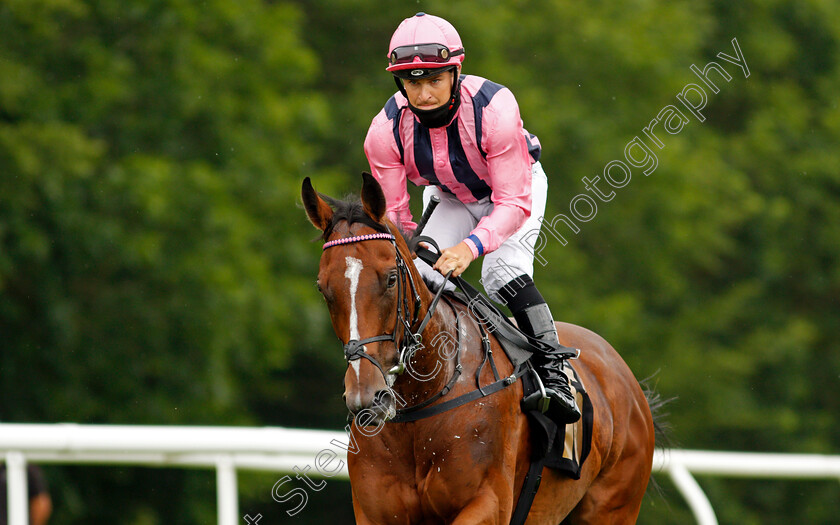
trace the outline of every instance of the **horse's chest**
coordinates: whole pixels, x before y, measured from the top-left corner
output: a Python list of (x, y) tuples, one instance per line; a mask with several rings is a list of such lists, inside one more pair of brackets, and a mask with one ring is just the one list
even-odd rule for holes
[[(436, 523), (450, 520), (492, 485), (510, 483), (510, 467), (515, 464), (520, 425), (498, 425), (498, 414), (485, 413), (485, 402), (480, 402), (468, 412), (455, 412), (442, 416), (431, 425), (409, 428), (401, 427), (387, 428), (368, 443), (361, 443), (358, 457), (350, 458), (350, 473), (354, 494), (367, 516), (378, 515), (383, 523), (405, 523), (405, 521), (393, 521), (393, 513), (409, 517), (408, 524)], [(386, 517), (384, 508), (390, 511)]]
[(476, 437), (456, 435), (437, 446), (431, 446), (432, 442), (422, 443), (416, 448), (414, 480), (405, 480), (412, 485), (417, 497), (416, 503), (422, 515), (439, 518), (447, 516), (461, 508), (473, 499), (481, 486), (491, 462), (491, 458), (496, 454), (491, 443)]
[(427, 437), (395, 443), (383, 443), (377, 454), (351, 462), (351, 480), (355, 483), (354, 492), (369, 513), (379, 513), (384, 509), (401, 509), (399, 513), (414, 517), (411, 523), (436, 522), (454, 514), (475, 497), (497, 452), (492, 450), (492, 441), (474, 432), (470, 435), (465, 432), (461, 435)]

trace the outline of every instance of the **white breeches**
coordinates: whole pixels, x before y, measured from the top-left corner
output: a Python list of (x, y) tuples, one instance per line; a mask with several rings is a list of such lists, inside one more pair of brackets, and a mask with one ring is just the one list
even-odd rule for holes
[[(546, 204), (547, 186), (547, 179), (540, 162), (532, 164), (532, 201), (531, 214), (522, 227), (509, 238), (496, 250), (483, 256), (481, 284), (493, 301), (503, 303), (497, 292), (506, 284), (523, 273), (533, 278), (534, 262), (534, 245), (532, 240), (539, 231)], [(490, 214), (495, 206), (488, 197), (473, 203), (462, 203), (453, 195), (445, 192), (434, 186), (427, 186), (423, 193), (423, 210), (427, 207), (432, 195), (437, 195), (441, 201), (421, 234), (434, 239), (442, 249), (452, 247), (468, 237), (481, 218)], [(443, 276), (421, 260), (415, 259), (416, 264), (424, 279), (434, 289), (438, 289), (443, 282)]]

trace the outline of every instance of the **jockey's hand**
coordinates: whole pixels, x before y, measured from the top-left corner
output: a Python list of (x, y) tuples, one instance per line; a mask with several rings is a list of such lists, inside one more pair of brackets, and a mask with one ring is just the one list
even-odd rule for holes
[(441, 254), (433, 268), (445, 276), (452, 269), (452, 276), (456, 277), (462, 274), (468, 267), (473, 259), (473, 255), (472, 251), (466, 243), (462, 241), (458, 244), (449, 248), (442, 250)]

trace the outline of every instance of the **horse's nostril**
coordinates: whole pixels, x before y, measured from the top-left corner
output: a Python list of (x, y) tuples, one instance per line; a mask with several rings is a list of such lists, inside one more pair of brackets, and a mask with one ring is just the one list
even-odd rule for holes
[(390, 390), (384, 389), (376, 392), (374, 396), (373, 406), (388, 407), (392, 406), (394, 402), (394, 397)]

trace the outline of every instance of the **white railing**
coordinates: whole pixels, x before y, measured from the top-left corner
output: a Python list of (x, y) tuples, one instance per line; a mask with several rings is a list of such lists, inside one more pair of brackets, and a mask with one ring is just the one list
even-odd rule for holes
[[(347, 479), (346, 452), (349, 441), (345, 432), (280, 428), (140, 426), (84, 425), (63, 423), (59, 424), (0, 424), (0, 453), (7, 463), (8, 525), (24, 525), (28, 523), (26, 463), (107, 464), (212, 468), (216, 469), (218, 525), (232, 525), (243, 523), (238, 507), (237, 470), (258, 470), (291, 473), (295, 467), (305, 470), (308, 465), (313, 478), (326, 465), (315, 457), (334, 457), (329, 477)], [(760, 478), (834, 478), (840, 480), (840, 456), (804, 454), (778, 454), (667, 450), (654, 456), (654, 471), (668, 473), (687, 501), (699, 525), (717, 525), (717, 519), (709, 501), (691, 474)]]
[(662, 452), (658, 451), (654, 458), (654, 472), (667, 472), (688, 503), (699, 525), (717, 525), (718, 523), (710, 502), (691, 473), (732, 477), (759, 478), (836, 479), (840, 482), (840, 456), (836, 455), (726, 452), (669, 449)]
[[(262, 470), (291, 473), (295, 466), (302, 468), (312, 464), (315, 457), (322, 449), (334, 449), (339, 456), (346, 457), (345, 450), (330, 444), (333, 439), (347, 444), (347, 436), (340, 432), (279, 428), (149, 426), (86, 425), (63, 423), (59, 424), (0, 424), (0, 454), (5, 456), (7, 467), (9, 525), (27, 525), (26, 463), (107, 464), (211, 468), (216, 469), (218, 525), (233, 525), (243, 523), (238, 508), (237, 470)], [(336, 473), (336, 477), (348, 478), (345, 463)]]

